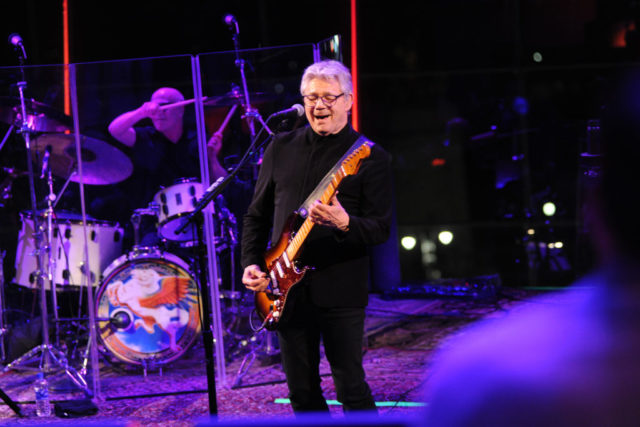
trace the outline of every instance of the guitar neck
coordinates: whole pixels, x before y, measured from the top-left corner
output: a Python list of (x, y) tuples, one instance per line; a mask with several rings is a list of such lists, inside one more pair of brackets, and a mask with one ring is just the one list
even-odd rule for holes
[[(310, 219), (308, 215), (307, 217), (287, 247), (286, 252), (288, 258), (292, 260), (296, 258), (301, 247), (315, 224)], [(346, 175), (343, 170), (338, 167), (336, 171), (331, 175), (331, 179), (319, 199), (324, 204), (328, 204), (342, 180)]]
[(304, 211), (305, 220), (302, 225), (294, 236), (290, 241), (285, 251), (289, 260), (295, 260), (302, 246), (314, 224), (309, 218), (308, 214), (308, 210), (313, 202), (319, 200), (324, 204), (328, 204), (334, 195), (340, 183), (346, 176), (356, 174), (363, 159), (369, 156), (371, 152), (371, 148), (374, 144), (363, 137), (360, 137), (340, 160), (325, 176), (304, 203), (299, 211)]

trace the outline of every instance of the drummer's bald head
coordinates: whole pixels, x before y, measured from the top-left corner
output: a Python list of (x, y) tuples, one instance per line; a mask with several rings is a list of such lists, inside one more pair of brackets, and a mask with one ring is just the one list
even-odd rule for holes
[[(158, 110), (151, 118), (154, 126), (157, 130), (165, 134), (165, 136), (175, 142), (179, 139), (183, 131), (183, 126), (184, 106), (180, 106), (163, 109)], [(156, 90), (150, 100), (160, 105), (172, 104), (185, 100), (181, 92), (174, 88), (168, 87), (163, 87)]]
[(156, 90), (152, 95), (151, 100), (163, 103), (172, 103), (179, 102), (184, 100), (184, 96), (181, 92), (174, 88), (168, 87), (163, 87)]

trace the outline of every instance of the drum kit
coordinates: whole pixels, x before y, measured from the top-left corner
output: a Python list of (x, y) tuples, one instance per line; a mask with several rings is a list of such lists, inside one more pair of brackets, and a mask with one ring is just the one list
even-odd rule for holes
[[(251, 318), (247, 319), (246, 335), (239, 333), (239, 316), (248, 312), (237, 306), (245, 301), (242, 292), (235, 292), (235, 264), (233, 254), (238, 242), (235, 216), (223, 205), (222, 190), (249, 164), (256, 179), (264, 143), (258, 144), (264, 132), (273, 135), (266, 122), (281, 115), (275, 112), (265, 121), (251, 102), (269, 99), (268, 95), (249, 91), (238, 40), (239, 28), (235, 17), (227, 14), (225, 21), (233, 33), (234, 49), (242, 86), (232, 85), (232, 91), (216, 97), (205, 97), (197, 88), (194, 99), (161, 106), (162, 110), (201, 101), (204, 107), (230, 106), (222, 130), (239, 105), (244, 109), (243, 119), (251, 138), (249, 148), (226, 177), (220, 178), (205, 190), (202, 183), (190, 178), (181, 178), (169, 187), (159, 189), (148, 206), (135, 209), (130, 219), (134, 229), (134, 244), (131, 250), (123, 254), (124, 229), (117, 223), (89, 217), (85, 211), (84, 186), (116, 184), (128, 178), (134, 170), (128, 156), (112, 145), (99, 139), (75, 133), (69, 117), (43, 103), (25, 97), (26, 81), (16, 82), (19, 97), (0, 97), (0, 120), (11, 126), (0, 144), (0, 151), (15, 128), (25, 141), (27, 172), (3, 169), (8, 175), (0, 184), (0, 208), (10, 198), (12, 181), (25, 174), (29, 179), (30, 211), (21, 211), (14, 281), (19, 286), (39, 291), (42, 334), (42, 343), (6, 365), (4, 372), (31, 361), (41, 353), (39, 371), (50, 371), (52, 362), (62, 368), (67, 376), (90, 397), (99, 391), (99, 349), (105, 357), (136, 367), (159, 368), (179, 358), (201, 335), (205, 354), (210, 414), (216, 413), (214, 370), (225, 380), (223, 329), (231, 339), (249, 350), (238, 373), (237, 384), (255, 358), (257, 347), (245, 343), (256, 341), (260, 332), (250, 330)], [(53, 307), (55, 326), (55, 344), (59, 343), (60, 324), (66, 321), (83, 323), (79, 330), (88, 331), (81, 374), (68, 365), (66, 354), (49, 342), (49, 306)], [(63, 319), (58, 316), (57, 290), (79, 289), (79, 309), (83, 306), (82, 289), (86, 288), (88, 318)], [(82, 214), (55, 209), (70, 182), (79, 183)], [(140, 244), (139, 234), (142, 216), (155, 217), (156, 233), (162, 245), (145, 246)], [(218, 291), (221, 280), (217, 259), (224, 249), (230, 253), (231, 288), (227, 293)], [(40, 177), (47, 184), (46, 209), (37, 210), (34, 165), (42, 165)], [(16, 47), (23, 81), (26, 55), (20, 35), (14, 34), (10, 41)], [(200, 249), (195, 258), (175, 253), (171, 248), (189, 248)], [(93, 394), (84, 379), (89, 360), (92, 368)], [(219, 297), (232, 305), (223, 318), (218, 305)], [(56, 196), (53, 186), (53, 175), (66, 180)], [(204, 223), (208, 241), (215, 238), (214, 247), (202, 247)], [(202, 216), (200, 212), (213, 212), (213, 234), (209, 216)], [(0, 315), (0, 338), (4, 339), (5, 328)], [(0, 292), (0, 310), (4, 313), (4, 300)], [(217, 357), (214, 364), (214, 345)]]
[[(194, 343), (201, 333), (201, 304), (195, 272), (195, 260), (177, 250), (179, 257), (171, 248), (187, 248), (194, 245), (197, 237), (193, 231), (178, 232), (205, 192), (204, 185), (192, 178), (180, 178), (173, 185), (159, 189), (147, 207), (135, 210), (131, 216), (135, 236), (133, 249), (123, 254), (124, 228), (118, 223), (94, 218), (71, 211), (55, 210), (56, 203), (70, 182), (81, 182), (77, 172), (75, 135), (71, 133), (69, 118), (34, 100), (28, 100), (28, 121), (33, 136), (31, 154), (34, 164), (43, 164), (42, 178), (48, 179), (48, 209), (35, 211), (21, 211), (15, 263), (16, 270), (14, 283), (24, 288), (35, 289), (42, 285), (52, 297), (53, 317), (57, 323), (54, 330), (58, 335), (59, 323), (72, 319), (58, 318), (56, 292), (81, 290), (85, 280), (94, 291), (94, 303), (100, 351), (111, 360), (142, 368), (160, 367), (181, 357)], [(121, 182), (131, 175), (133, 166), (129, 158), (117, 148), (102, 140), (81, 135), (82, 183), (89, 185), (107, 185)], [(234, 253), (237, 243), (236, 217), (224, 206), (224, 200), (220, 194), (214, 204), (215, 243), (217, 252), (228, 250), (230, 254), (231, 290), (221, 292), (231, 306), (232, 318), (224, 317), (228, 323), (239, 324), (237, 317), (245, 311), (236, 306), (242, 302), (243, 293), (234, 291)], [(146, 247), (139, 245), (138, 231), (142, 215), (155, 218), (157, 234), (162, 243), (158, 246)], [(0, 98), (0, 120), (13, 125), (22, 119), (12, 99)], [(67, 179), (58, 196), (53, 193), (52, 175)], [(10, 199), (11, 181), (22, 174), (12, 169), (4, 191)], [(5, 371), (24, 363), (28, 353), (5, 366)], [(41, 270), (35, 255), (44, 252)], [(231, 334), (231, 338), (240, 341), (248, 337)], [(89, 266), (85, 267), (85, 249), (88, 253)], [(37, 234), (44, 237), (39, 245)], [(40, 275), (49, 280), (37, 280)]]

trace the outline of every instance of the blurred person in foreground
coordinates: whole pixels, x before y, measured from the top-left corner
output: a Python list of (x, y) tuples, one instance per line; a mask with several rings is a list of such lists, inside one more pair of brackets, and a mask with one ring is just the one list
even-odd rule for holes
[(450, 341), (437, 357), (426, 390), (427, 408), (421, 421), (430, 426), (513, 426), (638, 425), (640, 410), (637, 399), (640, 388), (640, 255), (640, 222), (633, 206), (640, 183), (637, 162), (640, 152), (640, 73), (636, 72), (621, 80), (611, 92), (611, 99), (605, 103), (601, 120), (602, 144), (601, 173), (590, 184), (584, 216), (599, 260), (597, 269), (570, 288), (562, 296), (523, 308), (499, 320), (486, 321), (470, 328)]
[[(322, 392), (319, 368), (321, 340), (330, 365), (338, 399), (346, 410), (377, 410), (365, 377), (362, 353), (365, 313), (368, 298), (369, 246), (382, 243), (388, 238), (391, 222), (391, 175), (390, 156), (378, 145), (373, 145), (369, 158), (365, 158), (358, 173), (344, 178), (335, 196), (326, 204), (316, 201), (310, 206), (308, 218), (315, 224), (304, 244), (300, 258), (301, 264), (315, 267), (289, 291), (283, 319), (279, 322), (278, 333), (282, 363), (286, 376), (292, 408), (297, 413), (305, 411), (329, 411)], [(361, 136), (350, 125), (348, 116), (354, 100), (350, 71), (338, 61), (323, 61), (310, 65), (304, 72), (301, 83), (301, 92), (309, 125), (275, 137), (265, 151), (253, 198), (245, 217), (242, 245), (243, 284), (252, 291), (264, 291), (269, 283), (264, 256), (271, 232), (271, 242), (277, 242), (288, 216), (298, 209), (326, 174)]]

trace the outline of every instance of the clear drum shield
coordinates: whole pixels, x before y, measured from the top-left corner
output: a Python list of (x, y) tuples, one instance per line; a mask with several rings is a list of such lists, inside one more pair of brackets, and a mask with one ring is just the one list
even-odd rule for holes
[[(202, 295), (198, 287), (197, 230), (187, 222), (214, 188), (210, 185), (222, 176), (233, 174), (221, 191), (206, 204), (204, 219), (205, 262), (216, 354), (216, 374), (225, 383), (225, 362), (235, 361), (225, 351), (238, 357), (248, 350), (240, 344), (254, 335), (250, 329), (236, 326), (250, 324), (251, 296), (244, 293), (239, 258), (242, 217), (250, 201), (265, 147), (271, 134), (306, 125), (305, 117), (274, 117), (276, 113), (300, 102), (299, 85), (303, 69), (314, 61), (318, 48), (308, 44), (230, 52), (39, 67), (0, 68), (0, 125), (2, 133), (0, 182), (1, 250), (6, 252), (4, 274), (7, 284), (18, 293), (44, 288), (43, 294), (65, 333), (64, 318), (81, 316), (84, 332), (76, 332), (80, 349), (90, 342), (95, 344), (78, 359), (94, 367), (91, 378), (76, 377), (85, 387), (100, 394), (99, 353), (117, 362), (149, 368), (158, 365), (169, 367), (184, 357), (200, 335)], [(27, 121), (23, 125), (19, 90), (24, 92)], [(152, 277), (153, 285), (142, 284), (140, 277)], [(168, 304), (162, 292), (174, 292)], [(141, 301), (156, 305), (139, 310)], [(141, 350), (152, 341), (157, 348)], [(169, 322), (159, 312), (167, 309)]]

